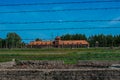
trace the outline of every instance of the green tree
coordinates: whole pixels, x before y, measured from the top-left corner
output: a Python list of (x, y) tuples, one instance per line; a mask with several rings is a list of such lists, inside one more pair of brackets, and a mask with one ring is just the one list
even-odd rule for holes
[(21, 38), (18, 34), (14, 33), (9, 33), (7, 34), (6, 43), (8, 48), (16, 48), (20, 47), (21, 43)]
[(65, 34), (67, 35), (62, 35), (61, 38), (63, 40), (87, 40), (87, 37), (83, 34)]
[(107, 35), (106, 37), (107, 43), (108, 48), (109, 47), (113, 46), (114, 42), (114, 37), (111, 35)]
[(1, 37), (0, 39), (0, 48), (2, 48), (2, 43), (3, 39)]
[(96, 35), (90, 36), (88, 40), (89, 40), (90, 45), (94, 47), (97, 40), (98, 44), (99, 42), (99, 47), (105, 47), (118, 46), (120, 43), (120, 36), (116, 36), (110, 35), (98, 34), (100, 35)]
[(114, 46), (118, 47), (119, 45), (120, 47), (120, 35), (116, 35), (115, 37), (114, 35)]
[(63, 40), (71, 40), (72, 38), (73, 37), (69, 34), (65, 34), (67, 35), (62, 35), (61, 38)]
[(42, 41), (42, 39), (38, 38), (36, 38), (35, 41)]
[(72, 40), (86, 40), (86, 36), (82, 34), (72, 34), (74, 35), (70, 35), (72, 36)]

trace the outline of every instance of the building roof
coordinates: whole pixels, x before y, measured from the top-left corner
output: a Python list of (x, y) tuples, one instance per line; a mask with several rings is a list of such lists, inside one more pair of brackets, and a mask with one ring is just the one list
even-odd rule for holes
[(33, 41), (32, 43), (31, 41), (29, 45), (51, 45), (53, 43), (50, 41)]
[(59, 43), (59, 45), (64, 45), (62, 44), (66, 45), (70, 45), (73, 44), (73, 45), (77, 44), (86, 45), (84, 44), (88, 45), (89, 43), (85, 40), (60, 40)]
[[(52, 43), (53, 45), (55, 44), (55, 45), (89, 45), (89, 43), (86, 40), (61, 40), (61, 38), (60, 37), (57, 37), (55, 38), (55, 41), (33, 41), (33, 42), (30, 42), (30, 44), (29, 45), (51, 45)], [(56, 42), (57, 41), (57, 42)]]

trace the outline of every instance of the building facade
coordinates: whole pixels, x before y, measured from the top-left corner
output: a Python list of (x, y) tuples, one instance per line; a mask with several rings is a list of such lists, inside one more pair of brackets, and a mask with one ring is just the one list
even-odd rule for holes
[(29, 47), (34, 48), (49, 48), (53, 47), (58, 48), (78, 48), (87, 47), (85, 48), (89, 47), (89, 43), (85, 40), (61, 40), (61, 38), (60, 37), (56, 37), (54, 41), (33, 41), (28, 44)]

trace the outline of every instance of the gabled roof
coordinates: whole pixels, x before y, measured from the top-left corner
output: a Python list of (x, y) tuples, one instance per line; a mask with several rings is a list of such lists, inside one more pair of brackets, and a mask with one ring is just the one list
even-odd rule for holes
[[(29, 45), (52, 45), (53, 44), (54, 45), (54, 43), (53, 42), (55, 42), (55, 45), (89, 45), (89, 43), (86, 40), (61, 40), (61, 38), (60, 37), (57, 37), (55, 38), (55, 41), (33, 41), (33, 42), (30, 42), (30, 44)], [(57, 41), (57, 42), (56, 42)]]
[(90, 44), (85, 40), (60, 40), (59, 43), (60, 45), (65, 44), (63, 45), (71, 44), (75, 45), (73, 44), (79, 44), (83, 45), (88, 44), (86, 45)]
[(53, 43), (50, 41), (34, 41), (29, 43), (31, 44), (29, 45), (49, 45)]

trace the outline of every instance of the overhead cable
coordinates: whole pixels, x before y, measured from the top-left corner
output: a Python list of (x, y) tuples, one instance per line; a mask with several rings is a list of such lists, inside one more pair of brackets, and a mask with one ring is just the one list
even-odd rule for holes
[(103, 0), (99, 1), (79, 1), (65, 2), (54, 2), (40, 3), (22, 3), (8, 4), (1, 4), (0, 6), (31, 6), (35, 5), (33, 6), (42, 5), (56, 5), (60, 4), (58, 5), (65, 4), (85, 4), (90, 3), (88, 4), (95, 3), (111, 3), (115, 2), (116, 3), (120, 2), (120, 0)]
[(113, 27), (88, 27), (74, 28), (43, 28), (39, 29), (41, 28), (31, 29), (1, 29), (0, 31), (38, 31), (51, 30), (74, 30), (87, 29), (115, 29), (116, 27), (116, 29), (120, 28), (120, 27), (115, 26)]
[(6, 12), (8, 11), (4, 12), (0, 12), (0, 14), (11, 13), (26, 13), (39, 12), (58, 12), (71, 11), (75, 11), (88, 10), (119, 10), (120, 8), (120, 7), (107, 7), (105, 8), (86, 8), (72, 9), (68, 9), (54, 10), (31, 10), (17, 11), (10, 11)]
[(78, 23), (91, 22), (120, 22), (120, 19), (116, 20), (55, 20), (51, 21), (53, 20), (47, 21), (39, 21), (25, 22), (0, 22), (0, 24), (41, 24), (54, 23)]

